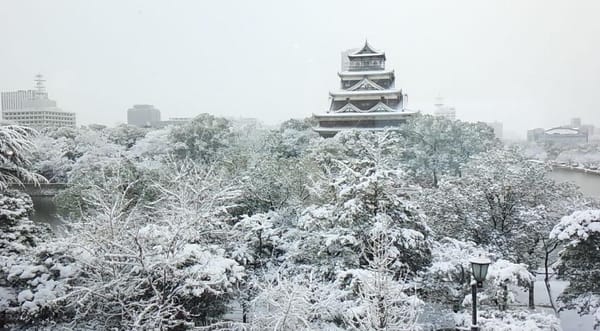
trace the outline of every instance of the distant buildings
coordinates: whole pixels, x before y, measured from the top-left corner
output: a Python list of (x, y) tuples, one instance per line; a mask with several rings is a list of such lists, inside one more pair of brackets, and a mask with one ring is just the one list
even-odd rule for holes
[(158, 128), (163, 128), (172, 125), (181, 125), (191, 121), (192, 119), (193, 118), (183, 117), (174, 117), (170, 118), (168, 119), (170, 120), (161, 121), (155, 124), (154, 126)]
[(167, 120), (161, 121), (161, 115), (160, 110), (156, 109), (153, 105), (142, 104), (138, 104), (129, 109), (127, 113), (127, 124), (140, 127), (157, 128), (163, 128), (172, 125), (182, 125), (192, 120), (192, 118), (186, 117), (172, 117)]
[(594, 134), (594, 125), (583, 125), (580, 118), (573, 118), (568, 125), (565, 125), (549, 129), (538, 128), (527, 131), (527, 140), (531, 142), (539, 143), (543, 144), (547, 143), (571, 145), (586, 144), (589, 140), (589, 136)]
[(496, 137), (496, 138), (501, 139), (503, 138), (503, 123), (494, 121), (496, 122), (489, 122), (485, 124), (489, 125), (493, 130), (494, 134)]
[(142, 127), (151, 127), (156, 126), (161, 122), (161, 117), (160, 110), (156, 109), (153, 105), (139, 104), (129, 109), (127, 113), (127, 124)]
[(456, 120), (456, 111), (454, 107), (451, 107), (444, 104), (443, 99), (442, 97), (437, 97), (436, 100), (434, 112), (434, 116), (443, 117), (450, 120)]
[(35, 80), (35, 90), (22, 90), (11, 92), (1, 92), (2, 116), (4, 121), (10, 122), (38, 129), (53, 127), (76, 127), (76, 114), (71, 112), (66, 112), (57, 107), (56, 101), (49, 99), (44, 84), (45, 81), (42, 76), (38, 74)]
[(330, 137), (343, 130), (351, 129), (374, 130), (382, 130), (388, 127), (395, 127), (406, 121), (414, 112), (405, 111), (405, 96), (401, 89), (395, 88), (395, 77), (394, 70), (385, 70), (386, 57), (384, 52), (375, 49), (366, 42), (361, 49), (349, 50), (342, 53), (342, 71), (338, 73), (341, 81), (341, 90), (329, 92), (331, 103), (328, 112), (313, 115), (314, 119), (318, 122), (318, 126), (313, 129), (323, 137)]

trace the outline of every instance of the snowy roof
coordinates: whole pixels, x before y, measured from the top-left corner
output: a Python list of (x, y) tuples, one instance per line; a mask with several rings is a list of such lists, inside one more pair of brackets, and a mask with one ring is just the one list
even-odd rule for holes
[(367, 110), (363, 110), (351, 103), (348, 103), (338, 110), (334, 110), (333, 112), (338, 113), (368, 113), (391, 112), (395, 112), (398, 110), (393, 108), (392, 108), (385, 104), (381, 102), (378, 102), (377, 104)]
[(383, 56), (385, 59), (385, 52), (377, 50), (370, 45), (366, 40), (364, 46), (355, 52), (348, 55), (349, 58), (354, 57), (366, 57), (379, 56)]
[(346, 90), (352, 91), (361, 90), (384, 90), (384, 88), (367, 78), (363, 78), (363, 79), (355, 84)]
[(581, 134), (581, 133), (578, 129), (565, 127), (558, 127), (556, 128), (552, 128), (545, 131), (546, 135), (547, 134), (568, 135)]

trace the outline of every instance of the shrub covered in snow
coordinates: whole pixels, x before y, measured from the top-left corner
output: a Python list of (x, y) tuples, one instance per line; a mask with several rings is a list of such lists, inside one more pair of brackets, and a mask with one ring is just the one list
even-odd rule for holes
[(0, 194), (0, 313), (3, 317), (2, 321), (8, 326), (29, 325), (39, 325), (52, 320), (62, 320), (64, 312), (57, 303), (57, 299), (66, 293), (69, 281), (75, 276), (77, 269), (72, 265), (73, 259), (63, 258), (61, 248), (49, 243), (44, 243), (52, 237), (50, 231), (45, 225), (35, 223), (28, 218), (33, 213), (33, 205), (30, 197), (25, 194), (11, 191)]

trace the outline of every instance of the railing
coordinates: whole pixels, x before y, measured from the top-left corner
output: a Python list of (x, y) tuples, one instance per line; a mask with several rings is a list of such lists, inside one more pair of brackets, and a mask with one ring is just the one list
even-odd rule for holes
[(28, 194), (33, 197), (51, 197), (55, 196), (58, 192), (64, 190), (69, 186), (65, 183), (55, 183), (39, 184), (39, 185), (28, 183), (23, 184), (13, 184), (9, 185), (10, 190), (11, 189), (22, 191)]
[(386, 67), (382, 64), (376, 65), (367, 64), (369, 65), (361, 64), (357, 64), (359, 65), (354, 64), (354, 65), (351, 63), (348, 68), (350, 72), (351, 71), (358, 71), (377, 70), (384, 70), (385, 68)]

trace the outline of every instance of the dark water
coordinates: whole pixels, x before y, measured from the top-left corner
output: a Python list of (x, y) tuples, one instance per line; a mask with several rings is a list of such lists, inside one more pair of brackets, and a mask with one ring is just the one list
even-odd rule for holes
[(600, 175), (591, 174), (567, 169), (556, 168), (551, 172), (550, 177), (559, 182), (564, 182), (568, 181), (574, 183), (579, 186), (582, 193), (587, 196), (591, 197), (600, 198)]
[(34, 206), (34, 214), (32, 218), (34, 221), (49, 224), (51, 228), (55, 230), (61, 223), (59, 216), (57, 213), (57, 209), (52, 197), (32, 197), (33, 202)]

